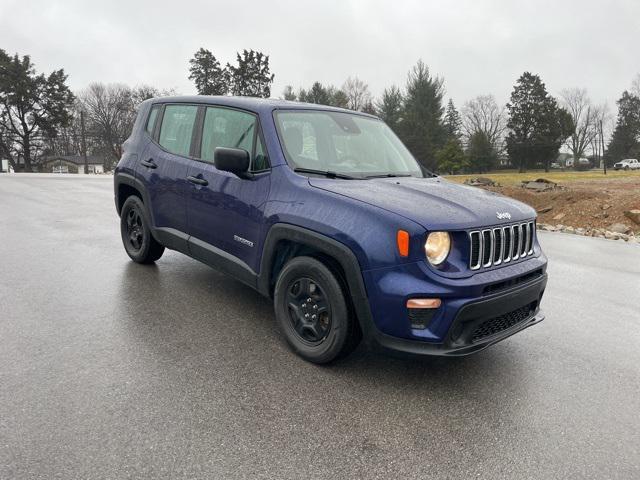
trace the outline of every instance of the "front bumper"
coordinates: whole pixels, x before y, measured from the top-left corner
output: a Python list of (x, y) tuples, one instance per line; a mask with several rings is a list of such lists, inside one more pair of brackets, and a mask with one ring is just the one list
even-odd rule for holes
[(425, 355), (461, 356), (477, 352), (543, 320), (544, 316), (540, 310), (540, 304), (547, 281), (547, 274), (545, 273), (532, 281), (493, 295), (470, 301), (461, 306), (451, 324), (443, 342), (435, 343), (392, 336), (384, 333), (372, 325), (365, 333), (370, 343), (383, 349)]

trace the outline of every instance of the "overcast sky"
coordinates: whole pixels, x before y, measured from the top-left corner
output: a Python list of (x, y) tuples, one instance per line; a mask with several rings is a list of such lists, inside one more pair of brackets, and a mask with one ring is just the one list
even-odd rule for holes
[(640, 0), (576, 1), (458, 0), (454, 2), (417, 0), (319, 0), (205, 1), (127, 0), (0, 0), (0, 47), (11, 53), (30, 54), (39, 72), (64, 67), (74, 91), (94, 81), (150, 84), (162, 88), (174, 87), (181, 94), (196, 93), (188, 77), (188, 61), (199, 47), (210, 49), (223, 64), (234, 59), (236, 51), (253, 48), (270, 55), (272, 72), (276, 74), (272, 95), (280, 96), (284, 86), (307, 87), (315, 80), (340, 86), (348, 76), (357, 76), (366, 81), (375, 95), (391, 84), (404, 85), (408, 69), (421, 57), (434, 73), (444, 77), (447, 94), (459, 105), (474, 95), (492, 93), (502, 102), (507, 100), (516, 78), (525, 70), (539, 74), (553, 95), (565, 87), (586, 87), (594, 100), (613, 103), (640, 70)]

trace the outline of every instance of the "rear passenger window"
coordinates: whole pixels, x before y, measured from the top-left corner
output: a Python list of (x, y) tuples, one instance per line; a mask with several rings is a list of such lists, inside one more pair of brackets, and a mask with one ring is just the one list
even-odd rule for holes
[(191, 105), (167, 105), (165, 108), (159, 138), (159, 144), (170, 152), (180, 155), (189, 156), (193, 128), (195, 121), (198, 107)]
[(154, 130), (158, 114), (160, 109), (160, 105), (157, 105), (152, 108), (147, 121), (146, 130), (152, 137)]
[(255, 153), (254, 148), (258, 126), (257, 119), (253, 114), (226, 108), (208, 107), (205, 114), (201, 150), (201, 159), (213, 163), (214, 157), (214, 152), (217, 147), (238, 148), (248, 151), (252, 159), (252, 171), (263, 170), (269, 168), (267, 156), (258, 137)]

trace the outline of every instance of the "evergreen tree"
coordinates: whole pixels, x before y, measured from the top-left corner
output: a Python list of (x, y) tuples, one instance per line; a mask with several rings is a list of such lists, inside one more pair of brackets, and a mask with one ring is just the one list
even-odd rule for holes
[(301, 90), (299, 94), (299, 98), (301, 102), (317, 104), (326, 105), (330, 104), (330, 97), (329, 93), (325, 87), (321, 83), (316, 81), (309, 90)]
[(469, 166), (472, 171), (480, 173), (487, 172), (495, 168), (498, 159), (497, 154), (490, 140), (485, 132), (481, 131), (476, 131), (469, 139), (469, 143), (467, 151), (467, 156), (469, 160)]
[(403, 96), (399, 88), (395, 86), (385, 89), (380, 100), (376, 106), (376, 110), (381, 119), (392, 129), (397, 132), (402, 117), (403, 109)]
[(349, 100), (347, 94), (341, 89), (331, 86), (329, 89), (330, 105), (341, 108), (347, 108)]
[(448, 139), (455, 139), (459, 140), (461, 136), (462, 121), (459, 113), (455, 107), (452, 99), (449, 99), (446, 109), (444, 120), (444, 128)]
[(289, 101), (296, 101), (298, 98), (296, 94), (291, 85), (286, 85), (283, 91), (283, 99)]
[(301, 89), (298, 95), (299, 101), (303, 102), (337, 107), (342, 108), (347, 108), (349, 100), (345, 92), (341, 89), (339, 89), (332, 85), (325, 87), (320, 82), (316, 81), (309, 90)]
[(221, 68), (220, 63), (212, 53), (212, 52), (201, 47), (189, 62), (191, 66), (189, 70), (190, 72), (189, 79), (194, 81), (197, 91), (199, 95), (226, 95), (229, 90), (229, 73), (226, 68)]
[[(56, 136), (59, 129), (69, 123), (74, 97), (66, 84), (67, 76), (62, 69), (54, 71), (47, 76), (43, 74), (37, 74), (28, 54), (20, 58), (17, 54), (12, 57), (0, 49), (0, 135), (5, 139), (0, 141), (3, 145), (2, 150), (14, 151), (23, 158), (25, 171), (32, 172), (32, 160), (35, 152), (42, 147), (41, 141), (46, 137), (51, 138)], [(15, 161), (9, 156), (12, 166), (16, 169)]]
[(607, 149), (606, 158), (607, 164), (610, 165), (620, 160), (627, 158), (636, 158), (640, 156), (640, 98), (625, 90), (618, 102), (618, 113), (616, 126)]
[(420, 163), (430, 169), (436, 169), (436, 151), (444, 145), (446, 137), (442, 122), (443, 110), (442, 102), (444, 91), (442, 79), (431, 75), (427, 66), (420, 60), (409, 73), (403, 108), (403, 119), (399, 133), (405, 144)]
[(509, 133), (507, 140), (507, 150), (513, 164), (518, 166), (520, 172), (537, 164), (543, 164), (547, 171), (550, 164), (557, 156), (561, 145), (570, 134), (573, 129), (570, 115), (566, 110), (559, 108), (556, 100), (548, 94), (545, 86), (539, 76), (525, 72), (518, 80), (511, 95), (511, 99), (507, 106), (510, 116), (508, 123)]
[(454, 138), (450, 138), (441, 150), (440, 148), (436, 154), (437, 164), (437, 170), (442, 173), (455, 174), (461, 173), (466, 170), (469, 166), (468, 160), (461, 146), (460, 141)]
[(270, 73), (269, 62), (269, 56), (257, 51), (244, 49), (242, 55), (237, 53), (237, 67), (227, 63), (227, 69), (229, 73), (230, 88), (232, 95), (241, 96), (247, 96), (267, 98), (270, 97), (271, 87), (275, 75)]

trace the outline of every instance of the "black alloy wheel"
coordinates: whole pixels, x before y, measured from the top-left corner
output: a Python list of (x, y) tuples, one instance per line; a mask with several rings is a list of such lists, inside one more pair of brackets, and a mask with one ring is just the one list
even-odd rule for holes
[(331, 311), (329, 302), (324, 292), (320, 286), (310, 278), (304, 277), (290, 281), (287, 292), (289, 314), (290, 320), (295, 331), (302, 340), (311, 344), (317, 344), (325, 340), (331, 329)]
[(306, 256), (291, 258), (279, 273), (274, 290), (274, 304), (276, 319), (285, 338), (292, 349), (305, 360), (319, 364), (324, 364), (346, 355), (355, 349), (361, 338), (361, 333), (357, 319), (352, 313), (348, 300), (349, 296), (347, 287), (337, 271), (332, 269), (329, 262), (325, 264), (319, 259)]
[(140, 213), (137, 207), (133, 207), (128, 212), (126, 217), (127, 235), (129, 243), (134, 250), (138, 251), (142, 248), (144, 235), (144, 224)]
[(165, 249), (163, 245), (156, 241), (151, 232), (150, 225), (149, 216), (145, 205), (139, 197), (135, 196), (131, 196), (126, 199), (123, 205), (121, 212), (121, 234), (123, 245), (127, 253), (132, 260), (138, 263), (147, 264), (153, 263), (161, 257)]

